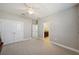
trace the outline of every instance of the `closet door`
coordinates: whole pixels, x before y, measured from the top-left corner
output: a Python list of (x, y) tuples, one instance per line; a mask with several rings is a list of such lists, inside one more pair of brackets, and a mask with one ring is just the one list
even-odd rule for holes
[(19, 41), (24, 40), (24, 23), (22, 22), (16, 22), (15, 31), (16, 32), (13, 34), (17, 34), (15, 36), (15, 41)]
[(13, 26), (12, 22), (7, 21), (3, 21), (2, 24), (2, 39), (4, 40), (4, 44), (12, 43), (14, 40), (14, 33), (12, 33), (16, 30), (14, 30), (14, 26)]
[(32, 38), (37, 39), (38, 37), (38, 25), (34, 25), (33, 23), (32, 27), (33, 25), (32, 30)]
[(7, 44), (19, 41), (23, 39), (23, 23), (16, 21), (6, 21), (4, 22), (3, 20), (2, 27), (2, 39), (3, 39), (5, 44)]

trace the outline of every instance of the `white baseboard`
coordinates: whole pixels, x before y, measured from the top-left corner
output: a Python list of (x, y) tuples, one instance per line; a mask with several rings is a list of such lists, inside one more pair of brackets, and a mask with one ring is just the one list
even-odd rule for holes
[[(31, 37), (30, 38), (26, 38), (22, 40), (15, 41), (7, 43), (4, 43), (4, 46), (9, 45), (14, 43), (21, 42), (27, 40), (37, 40)], [(43, 38), (38, 38), (41, 39)]]
[(69, 47), (56, 42), (54, 42), (52, 43), (56, 45), (64, 48), (70, 50), (74, 52), (79, 53), (79, 50), (74, 48)]
[(44, 38), (40, 38), (38, 39), (42, 39)]
[(27, 40), (32, 40), (31, 36), (30, 38), (22, 39), (24, 40), (19, 40), (7, 43), (4, 43), (4, 46), (9, 45), (14, 43), (21, 42)]

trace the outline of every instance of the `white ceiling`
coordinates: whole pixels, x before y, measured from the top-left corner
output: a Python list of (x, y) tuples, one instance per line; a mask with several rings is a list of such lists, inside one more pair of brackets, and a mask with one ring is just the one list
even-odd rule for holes
[[(18, 15), (22, 15), (26, 17), (32, 18), (33, 19), (42, 18), (52, 14), (60, 11), (71, 7), (77, 5), (74, 3), (0, 3), (0, 10), (6, 11), (17, 14)], [(34, 14), (31, 15), (26, 12), (28, 11), (27, 8), (30, 7), (33, 9), (34, 13)]]

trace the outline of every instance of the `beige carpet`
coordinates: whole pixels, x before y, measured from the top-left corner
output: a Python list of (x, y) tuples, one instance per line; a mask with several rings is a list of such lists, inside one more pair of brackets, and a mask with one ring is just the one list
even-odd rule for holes
[(68, 50), (55, 45), (52, 45), (48, 39), (41, 40), (37, 39), (38, 40), (28, 40), (24, 41), (11, 44), (4, 46), (1, 53), (3, 55), (74, 55), (78, 53), (73, 52)]

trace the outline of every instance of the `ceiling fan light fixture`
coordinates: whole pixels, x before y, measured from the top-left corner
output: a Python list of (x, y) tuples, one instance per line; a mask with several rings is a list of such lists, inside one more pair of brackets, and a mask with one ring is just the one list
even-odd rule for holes
[(30, 14), (33, 14), (34, 13), (33, 10), (28, 10), (29, 15)]

